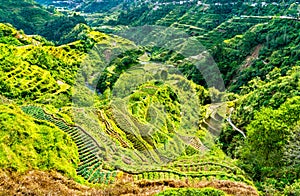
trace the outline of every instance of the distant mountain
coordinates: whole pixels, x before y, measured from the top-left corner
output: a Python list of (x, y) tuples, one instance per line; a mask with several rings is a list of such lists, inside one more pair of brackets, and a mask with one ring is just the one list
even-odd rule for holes
[(19, 29), (23, 29), (26, 33), (31, 34), (33, 34), (37, 31), (35, 30), (41, 28), (46, 22), (57, 18), (57, 16), (55, 16), (47, 10), (43, 9), (42, 6), (32, 2), (23, 0), (17, 1), (7, 0), (9, 1), (1, 1), (0, 8), (0, 22), (4, 22), (13, 24), (13, 25)]
[[(132, 5), (131, 7), (116, 10), (111, 13), (99, 15), (94, 14), (85, 16), (89, 24), (96, 27), (101, 31), (109, 33), (118, 33), (120, 28), (130, 26), (142, 26), (147, 25), (162, 26), (166, 26), (179, 29), (192, 37), (194, 37), (210, 51), (220, 70), (223, 74), (225, 85), (236, 91), (252, 79), (257, 76), (264, 78), (266, 74), (274, 68), (267, 59), (272, 59), (272, 52), (268, 52), (260, 53), (260, 51), (283, 51), (285, 58), (280, 59), (276, 66), (289, 70), (297, 60), (297, 53), (295, 48), (288, 45), (297, 44), (298, 21), (300, 6), (296, 1), (224, 1), (216, 1), (208, 0), (203, 2), (189, 1), (175, 1), (171, 3), (166, 1), (149, 2), (144, 4), (137, 2), (137, 6)], [(289, 53), (283, 48), (288, 48), (294, 52)], [(254, 68), (256, 72), (252, 72)], [(239, 78), (235, 78), (239, 74)]]

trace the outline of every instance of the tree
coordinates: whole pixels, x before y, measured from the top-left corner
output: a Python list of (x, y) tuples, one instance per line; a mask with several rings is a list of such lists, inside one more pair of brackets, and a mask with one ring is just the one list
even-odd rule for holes
[[(264, 108), (256, 113), (254, 119), (247, 127), (247, 131), (248, 137), (246, 141), (246, 155), (245, 159), (254, 158), (250, 161), (257, 164), (262, 167), (275, 167), (280, 166), (281, 158), (283, 154), (283, 150), (289, 135), (289, 130), (287, 125), (283, 122), (280, 119), (281, 112), (270, 108)], [(247, 154), (250, 153), (251, 155)]]
[[(242, 156), (246, 164), (252, 165), (252, 169), (257, 170), (262, 173), (261, 177), (265, 177), (266, 175), (270, 175), (270, 171), (274, 169), (279, 171), (283, 170), (284, 166), (288, 166), (286, 160), (287, 156), (286, 151), (289, 147), (293, 138), (298, 133), (296, 128), (300, 121), (300, 96), (296, 96), (289, 99), (284, 103), (277, 109), (272, 109), (271, 107), (263, 108), (255, 113), (254, 118), (246, 128), (248, 136), (242, 149)], [(265, 170), (268, 173), (264, 173)]]

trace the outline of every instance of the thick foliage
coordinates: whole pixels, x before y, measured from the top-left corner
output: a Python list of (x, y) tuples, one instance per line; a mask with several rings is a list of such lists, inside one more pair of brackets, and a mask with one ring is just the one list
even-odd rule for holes
[(79, 161), (77, 147), (68, 135), (64, 133), (53, 125), (53, 124), (42, 121), (35, 120), (32, 118), (24, 114), (17, 106), (11, 105), (1, 105), (0, 108), (1, 112), (0, 117), (0, 137), (1, 141), (0, 148), (0, 154), (1, 160), (0, 167), (22, 172), (32, 169), (51, 170), (56, 170), (65, 174), (70, 177), (76, 177), (76, 168)]
[(85, 21), (82, 17), (78, 16), (62, 16), (58, 14), (54, 14), (45, 9), (33, 1), (21, 0), (16, 1), (12, 0), (1, 1), (0, 10), (0, 22), (10, 23), (16, 27), (16, 28), (24, 30), (28, 34), (38, 34), (43, 36), (47, 38), (52, 41), (59, 41), (60, 37), (72, 29), (76, 24), (81, 23), (85, 23)]
[(239, 128), (246, 132), (247, 137), (244, 144), (237, 132), (233, 132), (231, 127), (227, 126), (220, 140), (224, 143), (223, 149), (232, 155), (240, 159), (243, 163), (244, 169), (252, 175), (255, 180), (262, 182), (259, 187), (265, 191), (271, 187), (269, 186), (274, 186), (274, 190), (278, 189), (281, 190), (298, 178), (299, 166), (297, 160), (299, 155), (299, 151), (297, 147), (298, 141), (300, 114), (299, 83), (299, 67), (295, 67), (290, 71), (288, 71), (286, 76), (281, 76), (280, 69), (276, 68), (266, 76), (266, 80), (264, 81), (257, 79), (251, 81), (248, 88), (243, 89), (244, 94), (237, 102), (237, 110), (233, 115), (233, 120)]

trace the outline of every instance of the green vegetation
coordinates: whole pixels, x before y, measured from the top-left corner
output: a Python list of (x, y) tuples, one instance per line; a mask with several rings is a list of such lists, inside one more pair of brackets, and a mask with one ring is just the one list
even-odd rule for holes
[(85, 132), (82, 128), (70, 125), (65, 122), (50, 115), (45, 113), (41, 108), (33, 106), (26, 106), (21, 109), (35, 118), (42, 120), (45, 120), (54, 124), (60, 129), (69, 135), (70, 135), (73, 140), (77, 146), (78, 150), (80, 163), (76, 169), (77, 175), (81, 176), (89, 182), (94, 183), (112, 183), (117, 172), (110, 172), (102, 170), (103, 160), (100, 159), (99, 154), (100, 147), (98, 143), (94, 139), (92, 136)]
[(256, 77), (260, 77), (262, 80), (266, 79), (266, 75), (276, 67), (281, 69), (281, 73), (285, 74), (289, 70), (294, 66), (300, 65), (299, 64), (298, 42), (299, 22), (294, 20), (274, 19), (265, 24), (260, 24), (255, 26), (242, 35), (233, 37), (232, 39), (226, 40), (220, 45), (217, 47), (216, 51), (213, 55), (221, 70), (225, 75), (225, 82), (230, 85), (230, 90), (239, 91), (239, 88), (248, 83), (248, 82)]
[(14, 171), (24, 172), (25, 171), (34, 169), (49, 170), (55, 170), (64, 174), (70, 177), (76, 178), (76, 168), (79, 160), (78, 156), (77, 147), (70, 137), (52, 124), (44, 121), (36, 120), (26, 115), (15, 105), (1, 105), (0, 123), (1, 137), (1, 141), (0, 154), (1, 160), (0, 167), (6, 169), (10, 169)]
[(299, 4), (294, 1), (180, 1), (107, 1), (62, 1), (38, 0), (48, 7), (43, 7), (31, 0), (13, 1), (9, 0), (0, 4), (0, 41), (0, 156), (0, 181), (7, 177), (4, 194), (10, 182), (16, 183), (15, 177), (37, 175), (42, 170), (53, 177), (48, 184), (60, 178), (64, 184), (71, 185), (62, 177), (54, 177), (58, 172), (72, 180), (88, 185), (112, 195), (147, 193), (161, 195), (299, 195), (300, 163), (300, 117)]
[[(72, 85), (74, 76), (78, 67), (79, 61), (75, 58), (82, 55), (74, 50), (70, 50), (69, 46), (62, 47), (46, 46), (42, 46), (43, 43), (41, 43), (35, 39), (32, 39), (32, 42), (27, 45), (19, 46), (14, 46), (6, 44), (0, 44), (1, 56), (1, 66), (0, 70), (1, 84), (1, 93), (8, 98), (17, 100), (21, 102), (31, 100), (40, 103), (51, 103), (55, 106), (61, 106), (66, 104), (70, 100), (71, 92), (70, 85)], [(66, 54), (75, 57), (73, 58), (66, 58)], [(37, 45), (41, 44), (41, 46), (34, 46), (35, 42)], [(64, 69), (60, 68), (64, 65)]]
[(227, 152), (243, 161), (244, 167), (247, 172), (252, 174), (253, 178), (262, 183), (260, 185), (262, 189), (266, 190), (273, 186), (273, 195), (276, 189), (283, 190), (286, 185), (292, 184), (295, 180), (299, 178), (298, 173), (299, 169), (298, 162), (294, 160), (298, 153), (296, 146), (298, 139), (297, 135), (299, 130), (298, 126), (299, 124), (299, 81), (298, 77), (300, 68), (295, 66), (283, 76), (280, 69), (276, 68), (267, 75), (265, 82), (259, 79), (255, 79), (250, 82), (248, 87), (242, 89), (243, 94), (236, 103), (236, 110), (232, 118), (239, 128), (243, 129), (247, 135), (245, 142), (236, 142), (242, 138), (233, 131), (228, 125), (221, 137), (224, 143), (223, 147)]
[(112, 88), (120, 76), (124, 71), (129, 69), (131, 67), (138, 64), (138, 57), (143, 54), (143, 50), (135, 50), (131, 51), (127, 51), (123, 54), (121, 54), (115, 59), (111, 62), (109, 66), (107, 66), (103, 72), (100, 77), (97, 85), (97, 89), (99, 89), (99, 91), (103, 93), (108, 88), (112, 89)]
[(289, 186), (287, 186), (284, 190), (284, 194), (287, 195), (295, 196), (299, 194), (300, 194), (300, 186), (299, 181), (296, 181), (296, 182)]
[[(208, 5), (193, 6), (193, 3), (189, 4), (177, 5), (172, 4), (159, 6), (157, 10), (153, 9), (154, 5), (147, 5), (133, 6), (115, 11), (117, 16), (110, 20), (105, 16), (98, 23), (92, 20), (91, 25), (97, 27), (103, 25), (99, 30), (111, 33), (119, 33), (124, 25), (137, 26), (149, 25), (168, 26), (180, 29), (192, 37), (194, 37), (210, 51), (220, 70), (224, 76), (223, 78), (226, 86), (232, 91), (237, 92), (239, 88), (246, 84), (256, 76), (263, 78), (275, 67), (281, 67), (283, 74), (293, 66), (298, 64), (298, 34), (299, 24), (297, 20), (293, 19), (283, 19), (275, 16), (281, 15), (291, 17), (299, 17), (296, 15), (289, 14), (291, 10), (298, 9), (294, 2), (266, 2), (265, 6), (260, 2), (256, 2), (257, 6), (250, 6), (254, 2), (243, 1), (232, 1), (237, 3), (229, 6), (228, 2), (219, 2), (226, 5), (213, 5), (211, 1), (204, 1)], [(198, 84), (205, 85), (198, 73), (193, 78)]]
[(225, 196), (226, 194), (222, 191), (216, 189), (210, 188), (196, 189), (189, 188), (185, 189), (170, 189), (162, 192), (156, 195), (159, 196), (186, 196), (208, 196), (206, 195), (213, 196)]
[(22, 29), (26, 34), (36, 34), (41, 35), (47, 38), (52, 41), (58, 41), (62, 36), (70, 31), (76, 24), (81, 23), (85, 23), (84, 18), (76, 15), (72, 16), (65, 16), (59, 13), (51, 13), (50, 11), (43, 8), (38, 4), (31, 0), (22, 0), (16, 1), (12, 0), (2, 1), (0, 7), (0, 23), (10, 23), (18, 29)]

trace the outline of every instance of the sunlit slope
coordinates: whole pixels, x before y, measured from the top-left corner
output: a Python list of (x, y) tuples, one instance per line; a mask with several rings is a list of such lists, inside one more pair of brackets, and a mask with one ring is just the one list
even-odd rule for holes
[[(67, 169), (61, 169), (59, 165), (50, 166), (42, 169), (54, 169), (78, 180), (84, 178), (86, 183), (113, 185), (124, 182), (131, 183), (143, 190), (143, 182), (150, 183), (145, 187), (157, 188), (155, 182), (170, 185), (174, 182), (181, 186), (190, 187), (204, 186), (204, 182), (212, 183), (215, 188), (224, 189), (229, 184), (233, 186), (226, 192), (241, 191), (244, 195), (257, 194), (252, 181), (243, 171), (214, 144), (214, 140), (220, 132), (226, 104), (212, 102), (222, 101), (218, 98), (210, 100), (210, 91), (186, 78), (184, 70), (178, 72), (178, 68), (181, 64), (170, 65), (177, 54), (172, 52), (167, 58), (165, 50), (154, 50), (152, 56), (147, 56), (146, 47), (138, 47), (132, 42), (117, 36), (108, 35), (92, 30), (84, 25), (79, 25), (63, 38), (67, 44), (56, 46), (38, 36), (28, 36), (8, 25), (1, 25), (2, 33), (1, 42), (1, 102), (6, 103), (14, 101), (20, 105), (22, 111), (16, 106), (12, 109), (3, 106), (3, 119), (7, 117), (14, 119), (15, 114), (11, 110), (15, 110), (22, 121), (11, 120), (11, 128), (21, 126), (20, 130), (34, 128), (37, 123), (47, 134), (59, 136), (60, 132), (65, 138), (64, 142), (73, 140), (69, 153), (76, 153), (72, 167), (66, 164)], [(68, 144), (63, 143), (56, 149), (68, 149)], [(41, 169), (42, 167), (22, 167), (24, 171), (32, 169)], [(44, 143), (54, 143), (61, 140), (55, 138)], [(42, 161), (37, 154), (32, 163)], [(69, 159), (74, 155), (68, 154), (59, 157)], [(27, 155), (19, 154), (19, 159), (27, 159)], [(213, 90), (217, 97), (219, 91)], [(8, 152), (14, 148), (7, 147)], [(180, 51), (185, 51), (185, 45)], [(187, 57), (183, 62), (189, 62)], [(44, 128), (44, 124), (50, 128)], [(25, 147), (31, 147), (25, 143)]]
[(22, 172), (33, 169), (48, 170), (56, 170), (70, 177), (76, 178), (76, 168), (79, 161), (77, 147), (68, 135), (51, 123), (35, 119), (23, 113), (19, 107), (15, 105), (0, 105), (1, 109), (0, 121), (1, 133), (0, 135), (1, 139), (0, 154), (1, 160), (0, 167), (3, 169), (8, 169), (14, 171)]
[[(86, 54), (83, 53), (96, 44), (112, 45), (112, 38), (102, 33), (89, 31), (84, 35), (88, 40), (82, 41), (74, 39), (75, 42), (66, 45), (56, 46), (42, 38), (38, 36), (28, 36), (21, 32), (17, 31), (12, 27), (7, 25), (1, 24), (1, 31), (2, 33), (0, 46), (1, 50), (1, 66), (0, 70), (1, 80), (1, 93), (8, 98), (20, 101), (21, 102), (26, 101), (40, 103), (49, 103), (55, 106), (61, 106), (68, 105), (70, 102), (72, 94), (72, 88), (79, 66)], [(114, 48), (120, 48), (118, 43)]]

